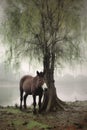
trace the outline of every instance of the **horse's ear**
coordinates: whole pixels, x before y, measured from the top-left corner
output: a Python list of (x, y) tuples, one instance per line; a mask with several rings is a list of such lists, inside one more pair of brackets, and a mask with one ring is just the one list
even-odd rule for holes
[(39, 75), (39, 72), (37, 70), (37, 75)]

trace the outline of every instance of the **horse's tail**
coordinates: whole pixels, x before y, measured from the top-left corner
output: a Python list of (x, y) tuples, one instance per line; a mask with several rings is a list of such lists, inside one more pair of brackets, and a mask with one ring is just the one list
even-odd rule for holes
[(22, 105), (23, 95), (23, 85), (22, 80), (21, 78), (19, 86), (20, 94), (20, 109), (22, 109)]
[(20, 91), (20, 100), (24, 99), (23, 98), (23, 84), (26, 79), (28, 76), (27, 75), (23, 77), (22, 77), (20, 81), (19, 87)]
[(23, 90), (24, 92), (23, 88), (23, 84), (26, 79), (28, 76), (27, 74), (26, 76), (22, 77), (20, 81), (19, 87), (20, 91), (20, 109), (22, 109), (22, 105), (23, 95)]
[[(22, 80), (20, 80), (19, 90), (20, 89), (20, 98), (22, 98), (23, 95), (23, 83), (22, 83)], [(22, 100), (22, 99), (21, 100)]]

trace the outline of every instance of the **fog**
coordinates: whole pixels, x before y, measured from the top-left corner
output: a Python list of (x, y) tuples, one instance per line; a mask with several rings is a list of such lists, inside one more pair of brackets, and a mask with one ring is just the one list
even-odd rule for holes
[[(75, 77), (74, 75), (69, 74), (65, 74), (61, 76), (61, 75), (55, 77), (55, 84), (57, 92), (58, 97), (62, 100), (65, 101), (70, 101), (83, 100), (87, 100), (87, 76), (85, 75), (79, 75)], [(19, 106), (20, 101), (19, 84), (20, 77), (23, 75), (20, 74), (19, 78), (18, 75), (15, 74), (11, 71), (13, 70), (6, 70), (4, 65), (2, 63), (0, 66), (0, 76), (1, 74), (0, 79), (0, 105), (5, 105), (3, 106), (12, 105), (18, 104)], [(32, 96), (28, 96), (27, 103), (28, 105), (32, 104)]]
[(56, 83), (57, 93), (62, 100), (67, 101), (83, 100), (87, 100), (87, 76), (79, 75), (76, 77), (75, 77), (72, 75), (68, 75), (70, 74), (66, 75), (65, 74), (62, 78), (58, 78), (60, 79), (56, 81)]
[[(60, 99), (64, 101), (68, 101), (83, 100), (87, 100), (87, 77), (81, 76), (79, 78), (79, 76), (75, 78), (74, 79), (72, 75), (72, 77), (73, 78), (69, 80), (69, 78), (71, 75), (65, 75), (65, 76), (61, 78), (55, 82), (57, 91), (57, 94)], [(20, 98), (19, 89), (19, 84), (14, 82), (13, 83), (9, 81), (9, 82), (0, 81), (0, 105), (15, 105), (16, 103), (19, 104), (19, 96)], [(32, 103), (32, 96), (29, 96), (27, 100), (27, 103), (30, 104)]]
[[(59, 70), (57, 73), (55, 76), (55, 87), (56, 85), (57, 94), (60, 99), (64, 101), (70, 101), (83, 100), (87, 100), (87, 66), (86, 68), (87, 64), (86, 62), (85, 64), (79, 67), (78, 64), (75, 69), (70, 69), (69, 67), (65, 67), (59, 75)], [(0, 38), (0, 105), (12, 105), (19, 104), (20, 93), (19, 92), (19, 81), (21, 77), (21, 76), (26, 74), (25, 72), (19, 73), (14, 73), (12, 69), (11, 71), (11, 68), (7, 70), (6, 69), (3, 63), (2, 64), (3, 58), (2, 59), (4, 52), (3, 46), (1, 46), (1, 36)], [(0, 0), (0, 25), (4, 18), (4, 9), (6, 5), (6, 0)], [(87, 1), (85, 0), (84, 0), (85, 2), (84, 7), (82, 11), (82, 15), (83, 17), (87, 17)], [(27, 103), (30, 104), (32, 103), (32, 96), (28, 96)], [(28, 73), (30, 72), (30, 74), (32, 70), (29, 70)], [(25, 66), (22, 68), (26, 68), (26, 66)], [(34, 67), (35, 69), (37, 68), (35, 67)], [(84, 32), (83, 33), (84, 35)], [(87, 53), (86, 54), (87, 56)]]

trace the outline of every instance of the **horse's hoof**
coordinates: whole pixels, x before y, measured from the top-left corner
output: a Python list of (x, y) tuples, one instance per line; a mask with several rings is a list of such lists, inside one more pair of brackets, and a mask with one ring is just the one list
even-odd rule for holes
[(38, 110), (38, 113), (41, 114), (41, 110)]
[(20, 110), (22, 110), (22, 107), (20, 107)]
[(34, 109), (33, 114), (37, 114), (37, 111), (35, 110)]
[(24, 109), (27, 109), (26, 105), (25, 107), (24, 105)]

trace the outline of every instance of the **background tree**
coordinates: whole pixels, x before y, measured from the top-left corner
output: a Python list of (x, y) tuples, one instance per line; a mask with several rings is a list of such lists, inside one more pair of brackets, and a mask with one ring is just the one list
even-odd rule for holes
[(57, 97), (55, 85), (54, 75), (54, 71), (56, 67), (62, 65), (64, 61), (65, 62), (75, 63), (76, 60), (79, 61), (81, 60), (80, 45), (81, 37), (80, 33), (81, 29), (80, 14), (80, 0), (79, 1), (71, 0), (65, 0), (67, 1), (61, 0), (19, 0), (11, 1), (13, 0), (8, 0), (8, 5), (6, 11), (7, 17), (6, 17), (3, 30), (5, 35), (5, 40), (9, 41), (10, 49), (10, 59), (16, 59), (17, 62), (19, 62), (21, 57), (30, 57), (31, 55), (31, 59), (38, 58), (36, 59), (42, 60), (43, 66), (43, 70), (45, 71), (46, 75), (46, 82), (48, 89), (48, 91), (46, 92), (43, 104), (43, 108), (45, 111), (49, 111), (64, 108), (64, 103)]

